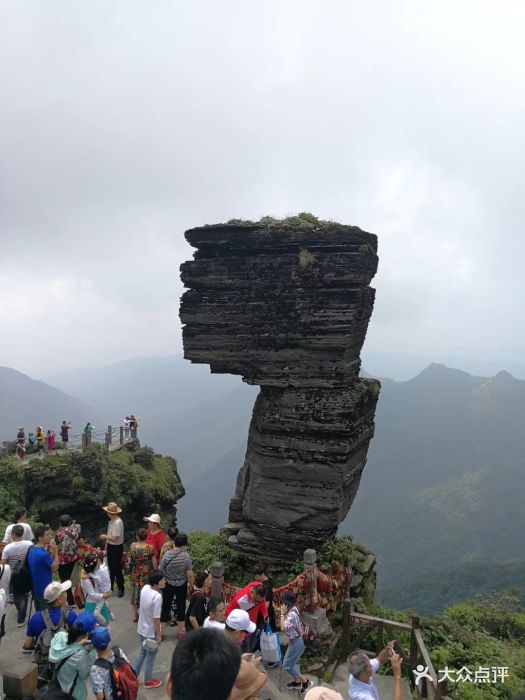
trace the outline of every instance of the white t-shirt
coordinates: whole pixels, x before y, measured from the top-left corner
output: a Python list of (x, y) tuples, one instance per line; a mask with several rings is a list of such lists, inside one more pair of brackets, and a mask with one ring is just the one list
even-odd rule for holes
[(204, 620), (203, 627), (206, 628), (214, 628), (219, 630), (224, 631), (225, 627), (225, 623), (221, 623), (217, 621), (212, 620), (208, 617)]
[(120, 517), (110, 519), (108, 524), (107, 531), (107, 535), (113, 536), (116, 535), (117, 537), (116, 541), (107, 542), (108, 546), (119, 545), (123, 544), (124, 529), (123, 522)]
[(32, 542), (27, 540), (20, 540), (22, 541), (12, 542), (5, 546), (0, 556), (1, 559), (7, 560), (7, 563), (12, 567), (15, 562), (26, 557), (28, 549), (32, 546)]
[[(30, 541), (33, 540), (34, 536), (31, 528), (29, 524), (25, 523), (17, 523), (23, 526), (24, 532), (22, 539)], [(13, 523), (7, 526), (3, 540), (3, 543), (7, 545), (12, 542), (11, 533), (12, 529), (16, 523)]]
[(162, 601), (162, 596), (160, 592), (154, 589), (147, 583), (141, 590), (140, 595), (140, 602), (138, 626), (137, 630), (139, 635), (150, 638), (155, 638), (156, 632), (154, 622), (155, 619), (160, 619), (161, 615)]
[(11, 574), (10, 566), (6, 564), (7, 565), (0, 565), (0, 588), (4, 589), (7, 596)]
[(98, 580), (99, 587), (102, 593), (107, 593), (111, 591), (111, 586), (109, 570), (106, 564), (102, 563), (98, 569), (93, 573), (93, 578)]

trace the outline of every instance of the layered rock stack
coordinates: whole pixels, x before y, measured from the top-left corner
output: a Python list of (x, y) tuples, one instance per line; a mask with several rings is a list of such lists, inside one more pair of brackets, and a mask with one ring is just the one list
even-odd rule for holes
[(263, 219), (258, 223), (237, 221), (191, 229), (184, 236), (195, 249), (194, 260), (181, 265), (181, 278), (188, 289), (183, 296), (180, 309), (185, 357), (196, 363), (209, 363), (212, 372), (240, 374), (247, 383), (262, 386), (252, 416), (245, 461), (239, 473), (227, 525), (231, 545), (245, 553), (278, 565), (290, 564), (308, 547), (319, 548), (345, 517), (356, 495), (374, 428), (374, 413), (380, 387), (378, 381), (359, 378), (360, 354), (374, 302), (374, 291), (369, 285), (377, 269), (377, 237), (352, 226), (322, 221), (305, 214), (283, 220)]

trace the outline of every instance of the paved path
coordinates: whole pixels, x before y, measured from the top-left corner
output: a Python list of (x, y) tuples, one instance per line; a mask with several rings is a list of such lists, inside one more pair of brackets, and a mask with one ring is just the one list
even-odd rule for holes
[[(22, 653), (21, 649), (26, 628), (16, 628), (16, 611), (14, 605), (8, 605), (5, 628), (6, 632), (0, 647), (0, 675), (9, 668), (32, 668), (32, 655)], [(112, 643), (120, 645), (132, 663), (138, 650), (138, 639), (135, 625), (131, 620), (131, 610), (127, 594), (123, 599), (111, 598), (111, 606), (116, 619), (111, 623)], [(268, 669), (268, 680), (260, 695), (261, 700), (287, 700), (302, 697), (295, 691), (288, 691), (285, 686), (289, 678), (286, 673), (280, 669)], [(169, 670), (173, 650), (177, 642), (175, 636), (176, 628), (165, 626), (166, 640), (161, 644), (156, 658), (154, 676), (163, 680)], [(341, 693), (344, 700), (348, 699), (347, 690), (348, 676), (345, 664), (338, 668), (332, 685), (321, 683), (315, 676), (310, 676), (314, 684), (334, 688)], [(391, 677), (377, 676), (377, 683), (382, 700), (391, 700), (393, 690)], [(165, 686), (158, 689), (145, 691), (141, 684), (138, 700), (156, 700), (165, 699)], [(403, 700), (412, 700), (408, 685), (404, 681)], [(93, 694), (89, 691), (88, 700), (94, 700)]]

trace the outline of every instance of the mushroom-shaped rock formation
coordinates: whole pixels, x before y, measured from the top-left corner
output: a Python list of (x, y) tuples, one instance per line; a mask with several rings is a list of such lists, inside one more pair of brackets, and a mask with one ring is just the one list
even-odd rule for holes
[(188, 289), (182, 297), (180, 315), (183, 326), (184, 357), (194, 362), (209, 364), (212, 372), (240, 374), (246, 382), (262, 386), (252, 416), (245, 461), (238, 477), (227, 527), (231, 545), (274, 565), (289, 564), (308, 547), (318, 547), (338, 530), (356, 495), (374, 428), (374, 414), (380, 387), (378, 381), (359, 378), (360, 354), (374, 302), (374, 291), (369, 285), (377, 269), (377, 237), (356, 227), (320, 220), (307, 213), (281, 220), (266, 217), (257, 222), (233, 221), (190, 229), (184, 236), (195, 249), (194, 259), (181, 265), (181, 278)]

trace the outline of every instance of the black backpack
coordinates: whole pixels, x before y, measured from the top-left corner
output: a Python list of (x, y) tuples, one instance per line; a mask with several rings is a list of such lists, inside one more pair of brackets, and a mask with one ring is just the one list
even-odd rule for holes
[(26, 593), (32, 590), (32, 580), (29, 565), (29, 552), (33, 549), (34, 545), (31, 545), (27, 550), (25, 558), (19, 569), (17, 571), (12, 577), (14, 586), (18, 593)]

